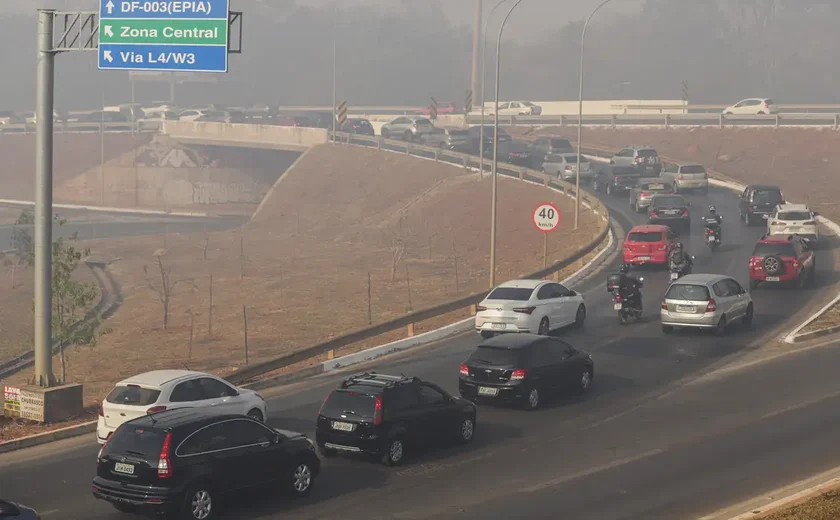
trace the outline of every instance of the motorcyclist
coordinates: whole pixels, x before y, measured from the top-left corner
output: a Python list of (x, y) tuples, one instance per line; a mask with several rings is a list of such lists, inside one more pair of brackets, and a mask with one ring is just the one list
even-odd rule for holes
[(628, 301), (635, 307), (641, 310), (642, 306), (642, 297), (640, 289), (644, 286), (641, 281), (634, 277), (628, 274), (630, 270), (630, 265), (625, 263), (619, 267), (619, 274), (608, 277), (608, 291), (611, 278), (617, 282), (619, 293), (624, 301)]
[(692, 265), (692, 261), (690, 255), (687, 254), (682, 243), (678, 241), (672, 248), (669, 258), (669, 265), (671, 270), (677, 270), (681, 273), (685, 274)]
[(707, 229), (712, 229), (716, 231), (717, 242), (722, 243), (722, 215), (717, 214), (715, 205), (710, 205), (708, 209), (708, 214), (703, 217), (704, 227)]

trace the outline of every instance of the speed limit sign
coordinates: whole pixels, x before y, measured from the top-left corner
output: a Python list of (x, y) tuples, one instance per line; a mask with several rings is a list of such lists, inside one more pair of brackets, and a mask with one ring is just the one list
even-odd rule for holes
[(557, 206), (551, 203), (543, 203), (536, 207), (533, 213), (533, 223), (538, 230), (544, 233), (548, 233), (554, 230), (559, 226), (561, 219), (561, 213)]

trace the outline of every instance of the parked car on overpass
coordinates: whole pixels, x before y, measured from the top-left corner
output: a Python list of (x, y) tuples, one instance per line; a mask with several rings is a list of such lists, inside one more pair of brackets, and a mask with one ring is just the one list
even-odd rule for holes
[[(542, 107), (536, 105), (529, 101), (513, 101), (500, 104), (497, 112), (501, 116), (533, 116), (540, 115), (542, 111)], [(493, 104), (490, 108), (490, 114), (493, 116), (495, 107)], [(485, 113), (487, 113), (487, 109), (485, 109)]]
[(762, 115), (777, 114), (779, 111), (773, 100), (769, 98), (749, 98), (740, 101), (733, 105), (727, 107), (723, 110), (723, 114), (728, 115)]

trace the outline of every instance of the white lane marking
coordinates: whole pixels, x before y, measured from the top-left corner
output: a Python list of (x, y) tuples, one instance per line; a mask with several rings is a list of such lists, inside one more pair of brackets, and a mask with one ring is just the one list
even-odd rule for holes
[(827, 400), (840, 397), (840, 391), (835, 391), (835, 392), (815, 398), (810, 399), (806, 401), (782, 408), (765, 414), (761, 416), (761, 420), (770, 418), (814, 405)]
[(555, 479), (549, 480), (539, 484), (521, 489), (520, 492), (525, 493), (532, 493), (537, 492), (575, 480), (608, 470), (635, 462), (640, 460), (658, 455), (667, 451), (663, 449), (656, 449), (638, 455), (620, 459), (569, 475)]

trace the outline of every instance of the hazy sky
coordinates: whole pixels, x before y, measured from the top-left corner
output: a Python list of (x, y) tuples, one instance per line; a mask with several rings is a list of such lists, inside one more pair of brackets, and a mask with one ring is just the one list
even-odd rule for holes
[[(512, 15), (506, 26), (505, 34), (516, 40), (531, 41), (537, 39), (545, 31), (560, 27), (568, 21), (586, 17), (602, 0), (524, 0)], [(0, 15), (7, 13), (22, 13), (31, 12), (37, 8), (53, 8), (61, 10), (96, 10), (99, 2), (95, 0), (0, 0)], [(459, 25), (471, 25), (475, 0), (445, 0), (446, 12), (451, 21)], [(309, 5), (315, 7), (335, 4), (337, 0), (274, 0), (231, 0), (232, 9), (244, 11), (247, 20), (248, 8), (260, 3)], [(385, 10), (399, 10), (410, 9), (423, 0), (339, 0), (338, 4), (344, 7), (355, 5), (373, 5)], [(614, 14), (637, 10), (644, 0), (615, 0), (600, 11), (597, 20), (607, 20)], [(485, 16), (499, 0), (484, 0)], [(505, 6), (497, 8), (494, 19), (500, 22)], [(514, 1), (508, 0), (511, 6)]]

